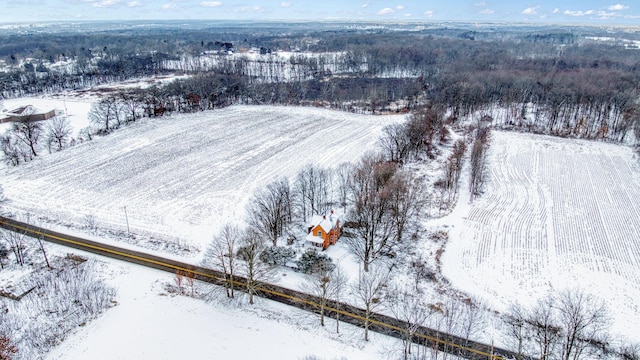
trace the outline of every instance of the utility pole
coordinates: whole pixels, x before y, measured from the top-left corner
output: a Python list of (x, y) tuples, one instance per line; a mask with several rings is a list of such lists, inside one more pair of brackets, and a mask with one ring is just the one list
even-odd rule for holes
[(127, 206), (126, 205), (122, 208), (124, 208), (125, 217), (127, 225), (127, 234), (130, 235), (130, 231), (128, 219), (127, 210), (126, 211)]

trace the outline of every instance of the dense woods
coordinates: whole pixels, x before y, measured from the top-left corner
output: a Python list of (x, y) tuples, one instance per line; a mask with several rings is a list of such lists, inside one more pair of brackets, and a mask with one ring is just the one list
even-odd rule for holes
[[(115, 97), (122, 103), (127, 97), (144, 111), (132, 111), (129, 116), (155, 116), (174, 111), (184, 112), (211, 109), (232, 104), (286, 104), (322, 106), (356, 112), (373, 113), (395, 111), (412, 111), (427, 103), (443, 106), (454, 121), (481, 112), (502, 114), (494, 117), (494, 125), (556, 135), (624, 142), (638, 128), (640, 68), (636, 50), (615, 42), (600, 43), (592, 39), (600, 34), (598, 29), (573, 27), (565, 29), (513, 27), (468, 29), (442, 26), (425, 29), (367, 27), (337, 30), (326, 24), (291, 25), (261, 24), (250, 30), (240, 24), (198, 24), (177, 30), (175, 23), (143, 28), (113, 28), (106, 25), (100, 30), (84, 32), (61, 29), (53, 34), (22, 32), (0, 35), (0, 56), (7, 70), (0, 73), (0, 94), (5, 98), (88, 87), (93, 85), (154, 75), (174, 73), (190, 75), (165, 86)], [(634, 40), (637, 34), (621, 32), (613, 35)]]

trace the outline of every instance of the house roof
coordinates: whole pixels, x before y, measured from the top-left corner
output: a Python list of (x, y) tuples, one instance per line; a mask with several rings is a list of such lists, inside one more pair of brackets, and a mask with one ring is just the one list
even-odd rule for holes
[(315, 227), (319, 226), (326, 232), (330, 231), (331, 229), (336, 227), (338, 223), (339, 216), (332, 212), (329, 216), (318, 215), (314, 215), (311, 220), (310, 227), (316, 228)]
[(313, 233), (308, 233), (305, 239), (310, 242), (318, 244), (322, 244), (324, 243), (324, 239), (320, 237), (316, 236), (315, 237)]
[(25, 105), (27, 106), (22, 106), (18, 108), (8, 111), (8, 113), (16, 115), (24, 116), (38, 113), (42, 113), (45, 111), (41, 111), (32, 105)]
[(55, 109), (52, 108), (44, 110), (36, 107), (32, 105), (24, 105), (17, 108), (10, 110), (0, 108), (0, 119), (3, 120), (19, 118), (27, 118), (33, 115), (48, 114), (52, 113), (55, 114)]

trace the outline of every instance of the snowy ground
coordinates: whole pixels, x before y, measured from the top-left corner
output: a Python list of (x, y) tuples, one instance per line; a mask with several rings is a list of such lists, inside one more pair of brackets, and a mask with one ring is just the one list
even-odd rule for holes
[(172, 275), (147, 268), (110, 260), (110, 283), (118, 289), (118, 305), (84, 327), (78, 328), (76, 332), (50, 353), (46, 359), (72, 360), (77, 359), (155, 359), (304, 359), (309, 356), (315, 356), (319, 359), (384, 359), (397, 347), (396, 340), (375, 334), (369, 343), (362, 341), (362, 330), (345, 324), (340, 324), (340, 334), (335, 333), (335, 321), (329, 319), (325, 328), (320, 327), (318, 316), (259, 298), (253, 307), (244, 301), (230, 303), (223, 299), (209, 303), (191, 298), (168, 293), (164, 286), (173, 282)]
[[(365, 150), (373, 147), (382, 126), (403, 119), (397, 116), (365, 116), (312, 108), (235, 106), (225, 109), (142, 121), (111, 134), (15, 168), (0, 165), (0, 180), (10, 202), (7, 210), (17, 213), (32, 213), (42, 221), (49, 219), (83, 225), (85, 215), (94, 215), (100, 227), (126, 232), (127, 218), (133, 232), (163, 239), (178, 239), (190, 247), (202, 250), (218, 227), (227, 221), (242, 219), (246, 202), (254, 191), (280, 176), (292, 176), (307, 163), (329, 166), (358, 159)], [(640, 328), (640, 275), (637, 270), (640, 259), (636, 236), (640, 231), (640, 170), (630, 148), (607, 144), (494, 131), (490, 151), (490, 180), (484, 196), (470, 204), (463, 184), (460, 202), (452, 214), (429, 224), (448, 228), (451, 239), (443, 258), (443, 271), (454, 287), (479, 298), (497, 310), (503, 310), (513, 301), (528, 303), (550, 291), (576, 284), (606, 298), (615, 320), (613, 332)], [(387, 345), (362, 345), (360, 329), (341, 337), (317, 327), (314, 315), (279, 309), (279, 305), (264, 301), (257, 307), (211, 304), (166, 294), (164, 284), (173, 281), (170, 275), (114, 261), (111, 277), (121, 303), (71, 337), (52, 353), (50, 359), (111, 358), (221, 358), (249, 358), (258, 353), (269, 358), (300, 359), (312, 354), (324, 358), (389, 358), (383, 354)], [(354, 275), (358, 270), (343, 246), (331, 247), (327, 253)], [(58, 100), (81, 126), (83, 109), (91, 102)], [(281, 270), (279, 283), (296, 288), (301, 278)], [(255, 347), (239, 341), (250, 337)], [(640, 342), (640, 334), (626, 334)], [(485, 334), (483, 340), (492, 341), (494, 336)], [(171, 319), (166, 323), (158, 323), (158, 319)]]
[(613, 317), (612, 333), (623, 334), (636, 341), (640, 341), (640, 254), (640, 167), (636, 156), (631, 148), (612, 144), (515, 133), (493, 132), (489, 154), (489, 179), (485, 194), (470, 204), (468, 199), (462, 199), (456, 211), (437, 223), (449, 225), (451, 238), (443, 258), (443, 272), (455, 287), (480, 297), (495, 309), (504, 310), (513, 302), (530, 304), (550, 291), (561, 291), (566, 288), (581, 288), (605, 300)]
[(200, 249), (209, 242), (215, 230), (227, 221), (243, 220), (245, 204), (253, 193), (279, 177), (292, 177), (307, 163), (328, 167), (358, 159), (365, 150), (373, 148), (383, 125), (402, 120), (401, 116), (365, 116), (313, 108), (235, 106), (220, 110), (178, 115), (140, 122), (109, 135), (35, 160), (23, 166), (6, 167), (1, 178), (10, 210), (24, 211), (56, 219), (65, 219), (82, 225), (84, 216), (93, 215), (100, 226), (127, 230), (127, 220), (132, 231), (174, 238)]
[[(107, 136), (52, 154), (44, 154), (28, 164), (17, 167), (1, 166), (0, 178), (6, 195), (10, 200), (5, 209), (16, 214), (29, 213), (33, 222), (73, 233), (84, 226), (86, 215), (94, 215), (101, 230), (111, 228), (123, 234), (127, 227), (123, 206), (127, 206), (128, 221), (132, 232), (185, 242), (187, 247), (203, 248), (217, 227), (230, 220), (241, 220), (246, 202), (253, 192), (280, 176), (292, 176), (307, 163), (329, 166), (358, 159), (364, 151), (373, 147), (383, 126), (404, 119), (400, 116), (366, 116), (309, 108), (236, 106), (227, 109), (141, 121)], [(316, 316), (261, 299), (258, 305), (213, 303), (167, 294), (164, 286), (174, 280), (171, 275), (116, 261), (109, 261), (109, 273), (103, 274), (117, 290), (118, 305), (85, 327), (81, 327), (50, 354), (51, 359), (97, 359), (252, 358), (257, 354), (266, 359), (301, 359), (314, 355), (321, 359), (362, 359), (387, 358), (396, 341), (385, 337), (375, 340), (375, 345), (362, 342), (362, 330), (342, 324), (340, 336), (333, 331), (333, 323), (322, 329)], [(32, 103), (39, 107), (68, 105), (69, 113), (81, 118), (85, 103), (87, 112), (91, 102), (78, 102), (69, 107), (69, 101), (32, 98), (14, 101)], [(303, 281), (301, 275), (284, 269), (277, 273), (280, 282), (296, 288)], [(65, 224), (75, 223), (71, 230), (60, 228), (60, 224), (45, 224), (50, 220)], [(332, 250), (336, 258), (350, 257), (341, 248)], [(197, 263), (198, 258), (180, 259)], [(353, 261), (345, 261), (343, 266), (349, 266)], [(77, 120), (72, 126), (83, 126)]]

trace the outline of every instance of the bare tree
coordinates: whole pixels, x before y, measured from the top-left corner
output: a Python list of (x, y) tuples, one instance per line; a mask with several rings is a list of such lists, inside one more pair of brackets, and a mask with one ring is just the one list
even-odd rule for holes
[(382, 161), (375, 155), (366, 155), (352, 171), (351, 194), (353, 198), (353, 206), (347, 217), (354, 224), (357, 237), (345, 237), (344, 241), (355, 256), (362, 261), (364, 270), (368, 272), (370, 263), (378, 259), (390, 249), (391, 241), (395, 235), (395, 229), (392, 213), (392, 193), (388, 185), (396, 170), (395, 164)]
[(51, 269), (51, 267), (50, 263), (48, 259), (47, 253), (44, 245), (43, 236), (41, 235), (42, 236), (37, 236), (36, 239), (38, 243), (40, 250), (41, 250), (48, 268)]
[(71, 135), (72, 129), (69, 122), (66, 117), (54, 117), (49, 123), (47, 130), (47, 136), (50, 142), (56, 143), (58, 151), (62, 150)]
[[(341, 265), (337, 265), (330, 274), (330, 280), (329, 285), (331, 289), (330, 291), (332, 298), (336, 303), (336, 308), (341, 303), (343, 294), (346, 289), (348, 283), (348, 279), (346, 275), (340, 266)], [(335, 312), (336, 328), (336, 332), (339, 333), (340, 316), (340, 312)], [(336, 310), (340, 310), (338, 307)]]
[(38, 155), (35, 148), (39, 140), (42, 133), (42, 125), (38, 122), (24, 121), (19, 122), (12, 122), (12, 132), (16, 138), (17, 138), (30, 149), (31, 153), (34, 157)]
[(511, 345), (515, 348), (516, 359), (520, 360), (524, 358), (528, 335), (526, 326), (527, 318), (526, 310), (519, 304), (512, 304), (509, 309), (508, 313), (504, 319), (506, 325), (507, 338), (515, 343)]
[(464, 154), (466, 150), (466, 143), (461, 139), (454, 143), (451, 154), (448, 159), (445, 170), (445, 174), (443, 187), (446, 189), (449, 195), (449, 201), (451, 201), (451, 197), (456, 195), (458, 190), (458, 185), (461, 172), (462, 171)]
[(531, 332), (530, 336), (538, 350), (538, 359), (545, 360), (553, 357), (556, 351), (557, 346), (562, 334), (562, 329), (558, 324), (557, 316), (554, 309), (555, 305), (555, 300), (550, 294), (536, 303), (529, 315), (527, 321)]
[(142, 97), (142, 92), (138, 89), (120, 93), (119, 98), (121, 103), (122, 109), (125, 114), (127, 121), (136, 121), (139, 117), (139, 113), (143, 110)]
[(407, 133), (407, 125), (400, 123), (393, 123), (395, 124), (388, 125), (383, 128), (383, 133), (378, 142), (380, 148), (387, 160), (394, 162), (404, 162), (410, 153), (411, 145), (409, 137)]
[(402, 241), (405, 233), (405, 229), (411, 224), (416, 222), (425, 204), (424, 191), (423, 187), (420, 182), (413, 178), (409, 172), (405, 171), (397, 171), (392, 178), (387, 186), (391, 199), (391, 217), (395, 227), (394, 236), (394, 241), (398, 242)]
[(428, 154), (431, 152), (434, 147), (434, 140), (442, 127), (444, 109), (438, 106), (429, 105), (414, 112), (407, 123), (407, 134), (410, 146), (410, 152), (417, 156), (421, 151), (426, 150)]
[(271, 240), (276, 247), (278, 238), (283, 235), (286, 227), (291, 221), (291, 192), (288, 180), (284, 178), (267, 185), (266, 189), (256, 194), (252, 199), (249, 204), (248, 210), (249, 214), (249, 223), (252, 228), (257, 229)]
[(640, 344), (636, 343), (631, 343), (627, 341), (623, 341), (619, 348), (618, 353), (619, 357), (624, 360), (640, 360)]
[(334, 178), (337, 184), (335, 188), (337, 193), (337, 198), (339, 205), (343, 208), (343, 212), (346, 212), (346, 208), (348, 201), (349, 192), (350, 184), (351, 168), (351, 164), (347, 163), (341, 163), (334, 171)]
[[(332, 300), (339, 302), (348, 279), (339, 267), (324, 267), (314, 272), (305, 280), (301, 287), (308, 293), (316, 297), (318, 301), (320, 316), (320, 324), (325, 327), (325, 310), (329, 301)], [(339, 323), (339, 313), (336, 313), (336, 322)], [(339, 325), (336, 323), (336, 331), (339, 332)]]
[(404, 329), (404, 333), (402, 339), (402, 358), (406, 360), (409, 359), (412, 353), (413, 339), (420, 327), (425, 325), (426, 321), (433, 312), (426, 304), (423, 297), (418, 294), (411, 288), (397, 286), (390, 291), (387, 300), (387, 307), (391, 312), (395, 318), (402, 320), (406, 325)]
[(477, 131), (476, 139), (473, 144), (471, 151), (470, 163), (471, 167), (470, 182), (470, 191), (472, 199), (480, 193), (486, 177), (486, 149), (488, 140), (489, 132), (488, 128), (479, 128)]
[(329, 170), (309, 164), (302, 169), (297, 175), (294, 188), (299, 199), (298, 201), (304, 222), (311, 215), (319, 214), (326, 212), (331, 201), (331, 173)]
[(260, 283), (270, 279), (272, 272), (272, 266), (265, 263), (260, 259), (260, 254), (264, 251), (265, 247), (264, 242), (258, 232), (252, 229), (249, 229), (244, 232), (238, 252), (237, 256), (241, 260), (240, 265), (241, 274), (246, 278), (246, 289), (249, 296), (249, 300), (250, 304), (254, 304), (254, 296), (260, 287)]
[(317, 298), (319, 309), (321, 326), (325, 326), (325, 309), (331, 296), (331, 289), (330, 284), (331, 280), (330, 275), (331, 271), (319, 271), (311, 274), (311, 276), (307, 278), (305, 283), (302, 286), (306, 292), (312, 294)]
[(225, 275), (226, 285), (225, 285), (227, 297), (234, 298), (234, 278), (237, 266), (236, 251), (237, 244), (239, 244), (242, 234), (241, 230), (237, 226), (226, 224), (218, 234), (214, 236), (205, 256), (205, 260), (207, 264), (211, 264), (217, 268), (221, 269)]
[(2, 230), (0, 234), (2, 239), (6, 242), (13, 253), (17, 264), (21, 266), (25, 266), (27, 254), (28, 249), (26, 245), (26, 235), (20, 232), (6, 230)]
[[(4, 161), (8, 164), (15, 166), (19, 165), (23, 157), (23, 152), (21, 148), (13, 136), (7, 131), (0, 139), (0, 148), (4, 155)], [(30, 155), (26, 161), (32, 158)]]
[(485, 328), (485, 315), (484, 306), (479, 301), (472, 298), (468, 298), (463, 301), (463, 306), (461, 310), (461, 316), (462, 314), (460, 336), (468, 340), (477, 335), (484, 332)]
[(605, 303), (588, 294), (581, 290), (567, 290), (560, 294), (557, 305), (559, 323), (564, 329), (563, 337), (561, 341), (562, 349), (562, 360), (577, 360), (581, 358), (583, 352), (589, 345), (591, 341), (596, 340), (604, 333), (606, 333), (609, 325), (609, 318)]
[(364, 307), (365, 311), (364, 337), (365, 341), (369, 340), (368, 331), (369, 333), (370, 322), (372, 313), (382, 304), (382, 295), (389, 279), (389, 271), (381, 266), (379, 267), (373, 267), (367, 272), (362, 272), (359, 277), (357, 284), (353, 286), (352, 290), (359, 305)]
[(114, 126), (114, 122), (119, 123), (119, 112), (117, 103), (115, 98), (111, 97), (107, 97), (92, 105), (88, 114), (88, 118), (91, 123), (96, 125), (105, 132), (109, 132)]

